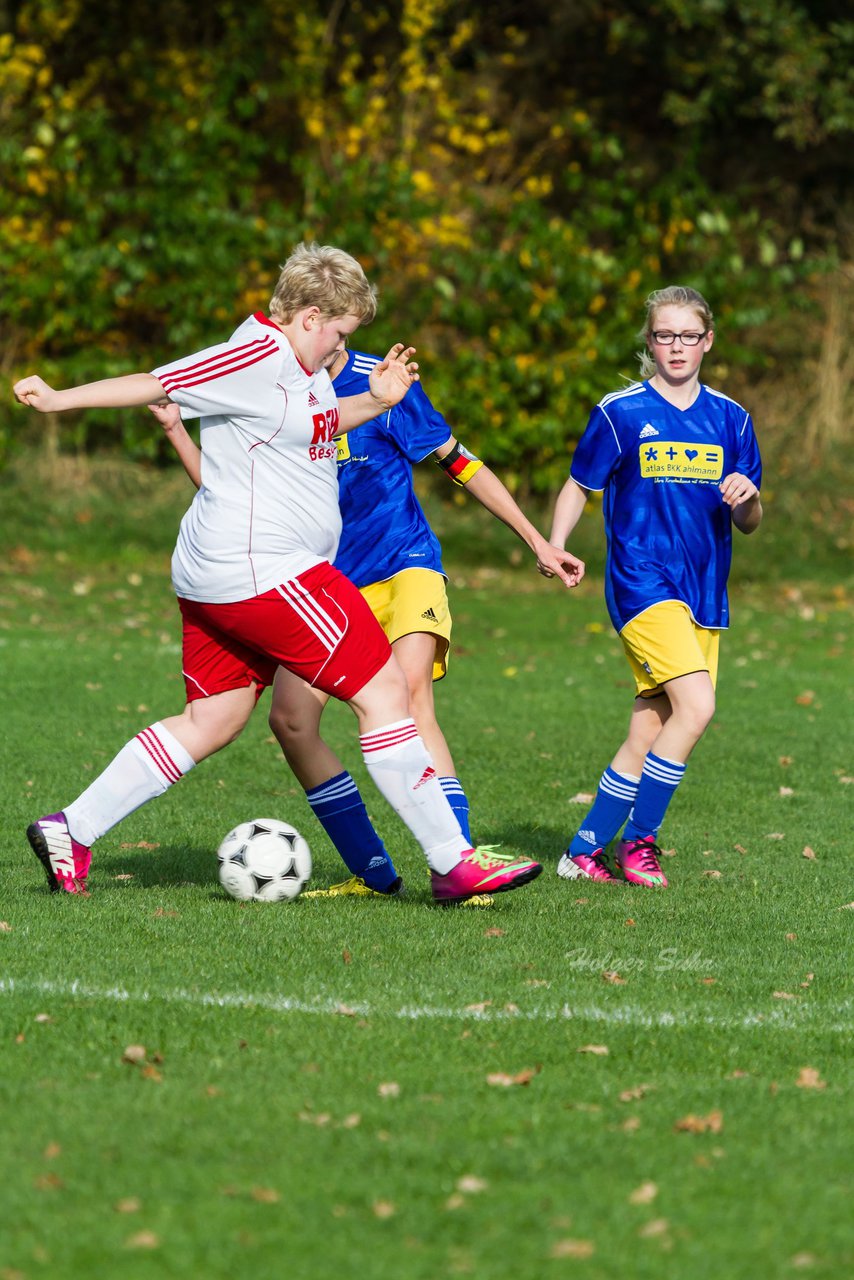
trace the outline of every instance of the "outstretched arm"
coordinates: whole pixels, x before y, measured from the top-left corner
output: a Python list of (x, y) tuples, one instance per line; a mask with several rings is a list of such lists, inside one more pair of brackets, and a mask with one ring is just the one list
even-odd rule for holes
[(563, 546), (570, 535), (574, 530), (583, 511), (589, 492), (570, 477), (563, 487), (556, 502), (550, 537), (552, 544)]
[(163, 428), (167, 438), (173, 446), (189, 477), (198, 489), (201, 485), (201, 450), (186, 430), (177, 405), (173, 404), (162, 406), (150, 404), (149, 408)]
[(339, 399), (339, 432), (343, 433), (375, 418), (402, 400), (412, 383), (419, 380), (418, 365), (410, 360), (416, 349), (396, 343), (390, 350), (384, 360), (372, 368), (370, 376), (370, 391)]
[(170, 402), (159, 380), (151, 373), (137, 373), (108, 379), (63, 390), (51, 388), (40, 376), (32, 375), (18, 381), (12, 389), (19, 402), (40, 412), (62, 412), (72, 410), (99, 408), (123, 408), (141, 406), (153, 403), (166, 404)]
[[(492, 514), (508, 526), (535, 554), (538, 571), (547, 577), (558, 577), (567, 588), (578, 586), (584, 575), (585, 569), (584, 563), (568, 552), (549, 543), (530, 522), (498, 476), (479, 460), (466, 453), (462, 455), (457, 440), (453, 436), (435, 453), (436, 461), (455, 479), (455, 472), (459, 473), (459, 482)], [(455, 461), (458, 457), (464, 462), (461, 471)]]
[(720, 486), (723, 501), (730, 507), (733, 522), (742, 533), (747, 534), (754, 532), (761, 522), (763, 514), (759, 491), (756, 486), (747, 476), (737, 472), (727, 475)]

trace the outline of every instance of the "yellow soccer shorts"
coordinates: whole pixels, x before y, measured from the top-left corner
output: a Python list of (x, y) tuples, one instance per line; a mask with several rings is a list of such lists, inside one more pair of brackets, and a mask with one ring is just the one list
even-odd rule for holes
[(647, 698), (658, 696), (667, 681), (698, 671), (708, 671), (714, 688), (717, 679), (720, 630), (698, 627), (686, 605), (679, 600), (657, 603), (637, 616), (622, 629), (620, 635), (636, 684), (638, 695)]
[(417, 568), (403, 570), (389, 579), (361, 588), (361, 592), (392, 644), (405, 635), (422, 632), (435, 636), (435, 653), (433, 667), (433, 681), (441, 679), (447, 670), (452, 622), (447, 599), (446, 582), (443, 575), (433, 570)]

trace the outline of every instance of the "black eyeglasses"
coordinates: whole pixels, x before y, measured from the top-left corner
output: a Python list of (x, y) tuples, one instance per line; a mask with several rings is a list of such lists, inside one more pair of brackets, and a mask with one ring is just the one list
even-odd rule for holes
[(675, 333), (671, 331), (652, 331), (651, 336), (653, 342), (659, 345), (672, 345), (677, 338), (686, 346), (697, 346), (705, 336), (707, 336), (708, 331), (697, 332), (695, 331), (690, 331), (682, 333)]

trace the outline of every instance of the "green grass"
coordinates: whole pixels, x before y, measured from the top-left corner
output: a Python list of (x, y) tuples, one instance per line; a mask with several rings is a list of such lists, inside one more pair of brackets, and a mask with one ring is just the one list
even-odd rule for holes
[[(540, 857), (547, 869), (538, 883), (483, 910), (434, 908), (419, 850), (364, 777), (351, 714), (332, 707), (325, 729), (355, 775), (408, 883), (403, 901), (346, 900), (239, 906), (217, 890), (214, 848), (236, 820), (276, 814), (297, 824), (312, 842), (317, 885), (341, 877), (340, 864), (279, 757), (260, 710), (242, 738), (155, 804), (131, 816), (97, 846), (88, 900), (51, 897), (22, 835), (29, 820), (72, 799), (139, 727), (181, 706), (177, 613), (168, 586), (168, 547), (186, 491), (180, 479), (113, 468), (102, 497), (82, 480), (46, 524), (23, 482), (4, 495), (0, 635), (4, 669), (2, 904), (0, 911), (1, 1278), (368, 1277), (372, 1280), (567, 1276), (700, 1280), (806, 1276), (836, 1280), (854, 1269), (850, 1221), (850, 883), (852, 742), (850, 597), (828, 560), (810, 581), (773, 580), (774, 531), (740, 543), (733, 632), (724, 639), (718, 717), (695, 754), (664, 831), (668, 892), (561, 883), (552, 868), (584, 808), (572, 797), (593, 788), (622, 733), (632, 694), (596, 581), (597, 526), (588, 526), (592, 578), (570, 597), (513, 558), (513, 539), (462, 509), (448, 526), (456, 629), (450, 676), (437, 693), (441, 718), (472, 797), (476, 837)], [(121, 1061), (128, 1045), (144, 1046), (143, 1063)], [(749, 559), (764, 559), (750, 584)]]

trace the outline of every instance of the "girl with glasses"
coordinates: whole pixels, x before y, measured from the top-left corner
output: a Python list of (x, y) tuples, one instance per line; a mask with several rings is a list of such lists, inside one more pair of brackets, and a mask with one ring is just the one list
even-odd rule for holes
[(622, 641), (637, 687), (627, 737), (602, 775), (594, 802), (559, 862), (559, 876), (617, 882), (604, 850), (621, 831), (614, 862), (628, 883), (649, 887), (666, 887), (656, 837), (690, 755), (714, 715), (720, 631), (730, 625), (726, 585), (731, 561), (731, 528), (751, 534), (761, 522), (761, 461), (750, 414), (739, 404), (700, 382), (700, 364), (714, 342), (713, 314), (703, 296), (691, 287), (671, 286), (650, 294), (642, 337), (641, 380), (606, 396), (593, 411), (573, 457), (570, 475), (556, 502), (550, 542), (562, 548), (577, 524), (590, 490), (602, 491), (607, 544), (605, 595), (610, 618)]

